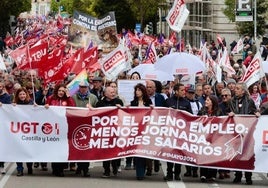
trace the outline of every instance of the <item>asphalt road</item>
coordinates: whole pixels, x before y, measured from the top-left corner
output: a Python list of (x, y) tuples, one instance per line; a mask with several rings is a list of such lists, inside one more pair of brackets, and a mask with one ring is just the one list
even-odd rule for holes
[[(222, 180), (216, 179), (216, 182), (212, 183), (201, 183), (199, 178), (183, 177), (183, 175), (186, 167), (182, 166), (182, 181), (174, 181), (166, 182), (162, 179), (166, 171), (166, 163), (162, 162), (162, 167), (158, 173), (153, 172), (152, 176), (147, 176), (144, 180), (140, 181), (136, 180), (135, 174), (135, 170), (123, 170), (116, 176), (112, 176), (109, 178), (102, 178), (103, 169), (102, 167), (102, 163), (91, 163), (90, 170), (90, 177), (83, 177), (79, 175), (75, 175), (75, 173), (65, 169), (65, 177), (58, 177), (52, 176), (52, 172), (49, 163), (48, 166), (49, 167), (48, 171), (42, 171), (41, 168), (35, 168), (32, 175), (27, 175), (27, 168), (25, 168), (24, 176), (20, 177), (16, 176), (16, 163), (5, 163), (5, 167), (7, 171), (6, 175), (1, 175), (0, 180), (0, 188), (48, 188), (56, 188), (62, 187), (67, 188), (71, 187), (80, 188), (120, 188), (126, 188), (173, 188), (205, 188), (246, 187), (255, 187), (253, 188), (268, 187), (268, 181), (267, 174), (259, 173), (253, 173), (253, 185), (245, 185), (245, 179), (242, 179), (242, 184), (233, 184), (232, 181), (233, 177), (233, 173), (231, 173), (232, 178)], [(24, 163), (24, 168), (26, 165)], [(124, 164), (124, 161), (121, 162)]]

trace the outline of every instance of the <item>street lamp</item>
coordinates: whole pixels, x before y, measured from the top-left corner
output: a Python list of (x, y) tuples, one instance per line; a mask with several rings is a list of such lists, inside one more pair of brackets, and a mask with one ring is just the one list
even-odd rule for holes
[(257, 35), (257, 0), (254, 0), (254, 39), (256, 43)]

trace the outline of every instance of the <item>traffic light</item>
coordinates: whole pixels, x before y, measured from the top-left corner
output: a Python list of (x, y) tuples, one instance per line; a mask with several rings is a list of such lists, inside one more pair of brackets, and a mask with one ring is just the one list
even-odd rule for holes
[(153, 34), (153, 24), (154, 23), (150, 22), (146, 25), (148, 25), (148, 32), (149, 34)]
[(144, 29), (144, 33), (147, 34), (153, 34), (153, 24), (154, 23), (150, 22), (147, 24), (146, 25)]
[(149, 30), (148, 25), (147, 23), (144, 29), (144, 33), (146, 34), (149, 34)]
[(61, 5), (60, 7), (60, 11), (64, 11), (64, 6)]

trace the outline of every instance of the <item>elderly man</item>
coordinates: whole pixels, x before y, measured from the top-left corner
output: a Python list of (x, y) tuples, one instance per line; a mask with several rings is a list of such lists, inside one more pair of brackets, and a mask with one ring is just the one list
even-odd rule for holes
[[(117, 96), (116, 92), (114, 88), (110, 86), (109, 86), (105, 88), (104, 92), (104, 96), (96, 105), (96, 107), (100, 107), (115, 106), (123, 106), (123, 101), (117, 97)], [(109, 178), (111, 170), (110, 169), (110, 165), (112, 165), (113, 170), (113, 174), (116, 176), (118, 172), (118, 164), (120, 159), (114, 159), (116, 160), (112, 160), (104, 161), (103, 163), (104, 173), (102, 177), (105, 178)]]
[(215, 86), (215, 94), (218, 98), (220, 102), (222, 100), (221, 97), (221, 92), (224, 87), (225, 89), (225, 85), (224, 82), (217, 82)]
[[(195, 96), (195, 90), (193, 85), (191, 85), (191, 86), (187, 88), (186, 93), (186, 99), (190, 102), (191, 108), (192, 111), (194, 115), (197, 115), (199, 111), (202, 107), (202, 105)], [(198, 177), (197, 170), (198, 172), (198, 167), (192, 167), (187, 165), (185, 166), (186, 168), (186, 173), (183, 175), (186, 177), (190, 177), (190, 176), (194, 177)]]
[[(165, 104), (165, 100), (164, 96), (159, 93), (156, 93), (156, 86), (155, 82), (151, 80), (147, 80), (146, 83), (147, 94), (148, 94), (153, 104), (153, 106), (164, 106)], [(151, 176), (152, 174), (152, 165), (153, 160), (151, 159), (146, 159), (147, 170), (146, 174), (147, 176)], [(159, 167), (160, 165), (159, 160), (154, 160), (154, 171), (157, 172), (159, 171)]]
[[(223, 115), (228, 115), (230, 113), (230, 109), (229, 104), (232, 98), (231, 93), (231, 91), (227, 88), (225, 88), (221, 90), (221, 98), (222, 100), (220, 104), (219, 105), (220, 110), (222, 111)], [(219, 169), (218, 171), (219, 173), (219, 179), (230, 178), (230, 171), (228, 170)]]
[(75, 101), (77, 107), (95, 107), (97, 102), (98, 102), (98, 98), (93, 94), (89, 91), (89, 83), (86, 81), (81, 81), (79, 84), (79, 89), (77, 93), (73, 96), (73, 98)]
[[(73, 96), (73, 98), (75, 102), (77, 107), (96, 107), (96, 105), (98, 101), (97, 97), (89, 91), (89, 83), (86, 81), (81, 81), (79, 84), (79, 89), (77, 93)], [(89, 175), (88, 173), (89, 163), (87, 162), (78, 162), (77, 165), (76, 174), (81, 174), (81, 172), (83, 172), (83, 176), (86, 177), (90, 176)]]
[[(261, 115), (260, 114), (257, 110), (253, 100), (249, 97), (247, 87), (245, 83), (236, 83), (234, 92), (235, 94), (233, 98), (231, 99), (230, 104), (230, 111), (229, 116), (233, 116), (236, 114), (254, 114), (257, 116)], [(235, 175), (235, 179), (232, 181), (235, 183), (241, 183), (242, 176), (242, 172), (240, 171), (236, 171)], [(252, 180), (252, 172), (245, 172), (246, 184), (250, 185), (253, 183)], [(253, 148), (252, 151), (254, 154)]]
[(92, 79), (93, 88), (89, 91), (96, 96), (99, 100), (103, 97), (103, 79), (100, 77), (96, 77)]
[(235, 91), (236, 81), (233, 79), (231, 78), (227, 80), (227, 88), (230, 89), (232, 97), (233, 95), (234, 97)]

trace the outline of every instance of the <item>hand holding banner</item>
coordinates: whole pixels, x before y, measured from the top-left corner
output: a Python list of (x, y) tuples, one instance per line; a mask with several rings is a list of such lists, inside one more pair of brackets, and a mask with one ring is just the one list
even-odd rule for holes
[[(137, 156), (196, 166), (202, 166), (235, 170), (245, 170), (257, 172), (267, 172), (266, 167), (268, 163), (267, 159), (263, 157), (267, 155), (267, 138), (268, 132), (266, 126), (267, 116), (257, 118), (253, 116), (218, 117), (194, 116), (185, 112), (173, 109), (160, 107), (150, 108), (106, 108), (90, 109), (84, 108), (67, 108), (52, 106), (48, 109), (41, 107), (36, 107), (19, 105), (15, 106), (3, 104), (0, 109), (1, 122), (0, 131), (0, 143), (9, 143), (2, 145), (0, 152), (0, 160), (13, 162), (20, 161), (24, 162), (37, 161), (41, 162), (92, 161), (100, 161), (126, 157), (131, 156)], [(42, 117), (50, 117), (48, 120)]]

